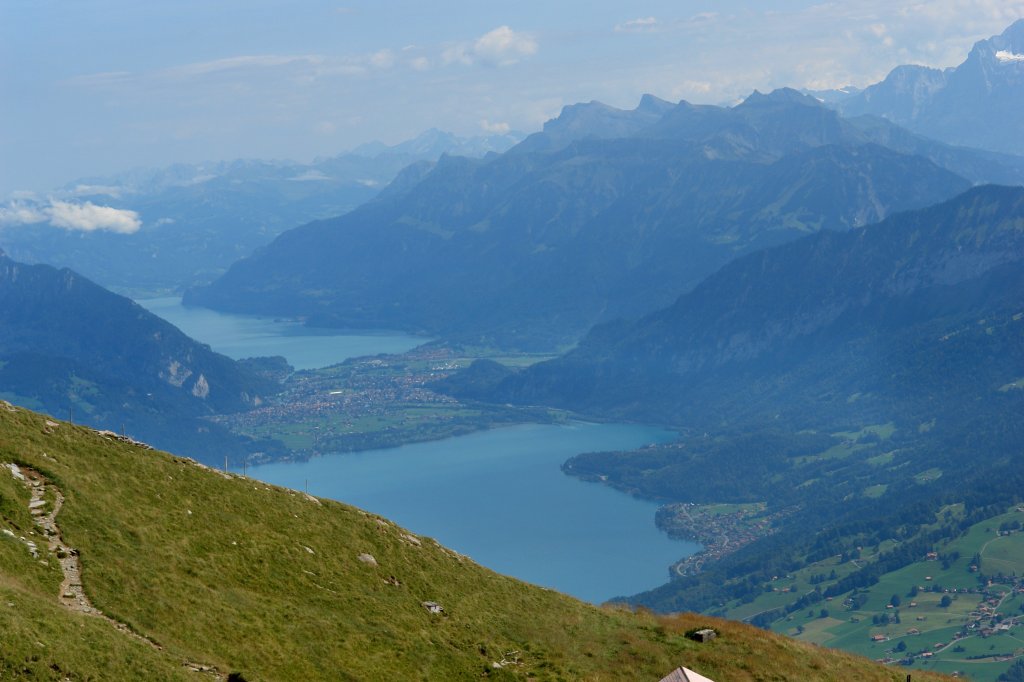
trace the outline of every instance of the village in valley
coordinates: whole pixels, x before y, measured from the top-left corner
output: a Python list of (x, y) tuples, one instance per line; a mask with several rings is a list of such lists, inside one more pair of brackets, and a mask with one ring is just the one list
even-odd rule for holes
[(673, 565), (670, 570), (675, 575), (682, 576), (693, 575), (700, 572), (704, 566), (738, 550), (756, 540), (774, 533), (776, 522), (788, 515), (790, 510), (768, 513), (765, 503), (727, 504), (670, 503), (661, 506), (656, 515), (656, 524), (671, 537), (684, 540), (697, 541), (702, 545), (701, 551), (686, 557)]
[[(431, 385), (480, 357), (496, 357), (487, 350), (455, 349), (445, 345), (427, 344), (403, 354), (356, 358), (334, 366), (291, 373), (284, 378), (282, 391), (251, 411), (214, 417), (215, 421), (238, 433), (257, 438), (270, 438), (282, 442), (296, 459), (329, 452), (341, 452), (395, 446), (406, 443), (444, 438), (504, 424), (561, 421), (568, 417), (557, 410), (467, 404), (434, 390)], [(551, 356), (520, 355), (497, 357), (506, 365), (526, 365)], [(250, 465), (263, 461), (258, 457), (250, 457)]]

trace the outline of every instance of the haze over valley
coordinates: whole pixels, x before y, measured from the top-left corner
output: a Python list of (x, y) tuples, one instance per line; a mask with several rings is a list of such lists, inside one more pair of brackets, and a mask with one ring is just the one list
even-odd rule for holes
[[(479, 7), (307, 3), (301, 7), (224, 1), (175, 7), (110, 5), (3, 7), (3, 59), (28, 66), (0, 76), (8, 132), (0, 143), (0, 578), (1, 676), (53, 679), (475, 679), (941, 680), (1024, 680), (1024, 118), (1024, 2), (718, 4)], [(146, 51), (115, 39), (118, 27), (149, 43)], [(95, 34), (89, 50), (73, 25)]]

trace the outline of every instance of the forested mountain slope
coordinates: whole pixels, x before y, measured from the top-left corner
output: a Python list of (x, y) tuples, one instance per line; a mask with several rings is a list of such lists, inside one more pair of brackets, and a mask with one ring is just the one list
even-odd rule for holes
[(18, 263), (0, 253), (0, 394), (12, 401), (95, 426), (120, 432), (124, 428), (135, 437), (194, 453), (198, 442), (213, 451), (217, 446), (237, 453), (242, 444), (212, 424), (198, 419), (202, 416), (248, 409), (277, 389), (277, 385), (193, 339), (132, 301), (112, 293), (72, 271)]
[[(343, 217), (290, 230), (210, 286), (190, 291), (186, 301), (225, 310), (305, 316), (320, 325), (409, 329), (457, 339), (524, 346), (550, 346), (573, 340), (598, 321), (657, 310), (738, 255), (817, 231), (841, 231), (880, 220), (895, 211), (922, 207), (961, 193), (973, 179), (1020, 178), (1020, 169), (986, 156), (929, 143), (881, 122), (848, 122), (813, 99), (785, 89), (765, 96), (757, 93), (736, 108), (696, 107), (684, 102), (669, 109), (649, 99), (635, 111), (613, 116), (597, 103), (565, 111), (571, 123), (552, 125), (503, 155), (480, 160), (444, 157), (434, 168), (411, 170), (380, 198)], [(591, 118), (583, 115), (587, 107), (600, 107)], [(652, 111), (662, 114), (652, 125)]]

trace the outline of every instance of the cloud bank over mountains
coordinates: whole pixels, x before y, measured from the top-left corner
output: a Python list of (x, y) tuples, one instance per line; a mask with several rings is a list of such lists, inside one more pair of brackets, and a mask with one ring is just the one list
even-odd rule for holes
[(56, 228), (82, 232), (105, 231), (122, 234), (131, 234), (136, 232), (142, 227), (142, 221), (136, 211), (93, 204), (91, 201), (73, 202), (50, 198), (43, 203), (24, 199), (13, 200), (4, 206), (0, 206), (0, 227), (39, 224), (48, 224)]

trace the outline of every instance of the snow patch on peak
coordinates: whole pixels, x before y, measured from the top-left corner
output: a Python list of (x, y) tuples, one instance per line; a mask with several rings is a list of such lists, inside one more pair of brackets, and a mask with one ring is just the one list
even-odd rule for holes
[(1000, 50), (995, 53), (995, 56), (998, 61), (1002, 63), (1024, 63), (1024, 54), (1020, 54), (1007, 50)]

